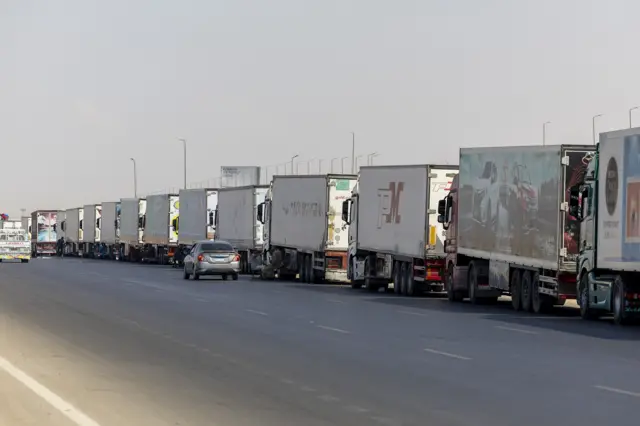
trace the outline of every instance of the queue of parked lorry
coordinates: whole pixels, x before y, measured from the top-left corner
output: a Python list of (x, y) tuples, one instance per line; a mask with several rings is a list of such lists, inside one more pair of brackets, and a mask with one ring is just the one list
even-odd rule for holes
[(219, 257), (235, 263), (238, 272), (253, 274), (265, 279), (297, 279), (304, 283), (341, 282), (373, 292), (382, 289), (411, 297), (427, 292), (445, 292), (450, 302), (495, 303), (500, 296), (509, 295), (514, 310), (540, 313), (576, 298), (582, 318), (589, 319), (610, 315), (618, 325), (638, 318), (640, 306), (640, 128), (600, 134), (598, 145), (519, 146), (460, 149), (459, 166), (426, 164), (361, 167), (358, 176), (339, 174), (274, 176), (270, 184), (241, 187), (182, 190), (176, 193), (88, 205), (63, 211), (35, 211), (28, 220), (33, 224), (32, 255), (53, 254), (156, 263), (184, 267), (184, 277), (198, 279), (197, 272), (216, 269), (203, 267), (216, 262), (215, 256), (204, 256), (211, 240), (230, 244)]

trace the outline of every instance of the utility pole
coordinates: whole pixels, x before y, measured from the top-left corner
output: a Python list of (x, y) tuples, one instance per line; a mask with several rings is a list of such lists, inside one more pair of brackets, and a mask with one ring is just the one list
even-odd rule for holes
[(184, 180), (183, 184), (185, 191), (187, 188), (187, 144), (186, 139), (181, 138), (179, 139), (183, 144), (183, 152), (184, 150), (183, 156)]
[(352, 159), (352, 163), (351, 170), (352, 174), (355, 174), (355, 165), (356, 161), (355, 154), (355, 132), (351, 131), (352, 137), (352, 153), (351, 157)]
[(546, 144), (546, 125), (552, 123), (549, 121), (544, 123), (543, 124), (543, 146), (547, 145)]
[(596, 127), (595, 124), (596, 118), (604, 116), (602, 115), (604, 114), (599, 114), (592, 117), (592, 124), (593, 140), (595, 146), (597, 143)]
[(130, 158), (130, 159), (133, 163), (133, 171), (134, 189), (134, 198), (137, 198), (137, 178), (136, 161), (134, 158)]

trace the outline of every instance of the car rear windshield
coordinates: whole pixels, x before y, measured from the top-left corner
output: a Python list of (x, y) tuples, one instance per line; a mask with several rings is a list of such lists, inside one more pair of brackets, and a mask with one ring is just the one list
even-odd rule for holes
[(217, 243), (213, 242), (215, 243), (205, 243), (201, 245), (201, 251), (206, 252), (212, 252), (216, 251), (221, 252), (219, 251), (228, 252), (234, 252), (234, 248), (229, 244), (227, 243)]

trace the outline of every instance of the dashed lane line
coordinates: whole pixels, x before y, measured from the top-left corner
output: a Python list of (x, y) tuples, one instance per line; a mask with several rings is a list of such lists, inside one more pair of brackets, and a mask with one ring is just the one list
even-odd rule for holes
[(472, 358), (467, 357), (460, 355), (441, 351), (427, 348), (423, 351), (433, 354), (439, 355), (456, 359), (461, 360), (468, 361), (472, 359)]

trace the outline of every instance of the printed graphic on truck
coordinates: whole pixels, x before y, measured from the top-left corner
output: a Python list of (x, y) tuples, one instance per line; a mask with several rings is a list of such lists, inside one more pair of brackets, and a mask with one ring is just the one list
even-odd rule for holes
[(355, 179), (331, 179), (330, 184), (328, 222), (328, 236), (326, 244), (328, 250), (346, 250), (348, 247), (348, 226), (342, 219), (342, 203), (351, 197), (351, 193), (357, 182)]
[(146, 219), (146, 199), (140, 199), (138, 203), (138, 239), (139, 243), (143, 243), (144, 239), (144, 230)]
[(218, 191), (208, 191), (207, 194), (207, 235), (207, 239), (211, 240), (215, 238), (216, 226), (216, 216), (218, 201)]
[(558, 149), (532, 149), (524, 148), (512, 149), (481, 149), (461, 150), (460, 166), (459, 225), (459, 238), (461, 247), (490, 252), (555, 261), (557, 260), (557, 238), (559, 201), (558, 192), (561, 170)]
[(428, 232), (426, 249), (429, 254), (444, 254), (444, 245), (445, 235), (443, 225), (437, 222), (437, 216), (438, 203), (448, 195), (451, 189), (453, 178), (458, 174), (458, 170), (452, 169), (431, 169), (430, 173), (435, 176), (430, 179), (430, 183), (428, 203), (429, 215), (428, 223), (429, 227)]
[(56, 242), (57, 240), (56, 226), (57, 218), (57, 212), (37, 212), (37, 243), (46, 242)]
[(178, 234), (179, 222), (178, 224), (179, 216), (179, 196), (175, 196), (171, 195), (173, 196), (169, 196), (170, 209), (169, 210), (169, 243), (178, 243)]
[(121, 203), (117, 203), (116, 206), (116, 238), (118, 239), (120, 238), (120, 234), (121, 214)]
[[(640, 144), (640, 135), (632, 135), (624, 137), (624, 166), (620, 174), (614, 156), (612, 162), (604, 163), (599, 167), (608, 167), (606, 187), (610, 190), (609, 198), (605, 196), (605, 202), (610, 210), (615, 210), (617, 205), (621, 208), (624, 218), (621, 222), (624, 238), (621, 238), (622, 244), (622, 260), (626, 262), (631, 261), (636, 262), (640, 261)], [(619, 186), (622, 186), (623, 196), (620, 204), (613, 194), (619, 190)]]

